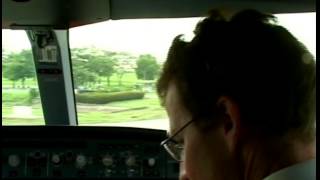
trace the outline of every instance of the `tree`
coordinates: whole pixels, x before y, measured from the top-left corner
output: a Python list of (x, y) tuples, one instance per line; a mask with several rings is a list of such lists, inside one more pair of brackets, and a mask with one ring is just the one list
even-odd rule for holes
[(8, 52), (3, 48), (2, 49), (2, 61), (5, 61), (6, 60), (8, 56)]
[[(109, 87), (110, 85), (110, 78), (114, 72), (114, 60), (107, 56), (103, 56), (99, 55), (97, 56), (93, 56), (92, 58), (87, 64), (88, 69), (92, 72), (94, 72), (101, 77), (107, 77), (107, 83)], [(101, 82), (101, 78), (99, 78), (98, 80), (100, 84)]]
[(95, 83), (97, 79), (98, 75), (94, 72), (92, 72), (88, 69), (87, 64), (90, 58), (90, 52), (88, 52), (88, 49), (82, 48), (75, 48), (71, 50), (72, 60), (72, 67), (74, 80), (74, 84), (75, 88), (78, 88), (80, 86), (88, 86), (89, 83)]
[(12, 81), (12, 87), (15, 88), (15, 82), (19, 80), (20, 78), (19, 74), (17, 73), (15, 72), (17, 72), (22, 68), (24, 67), (19, 63), (13, 62), (10, 63), (4, 65), (4, 67), (5, 67), (3, 71), (3, 77), (7, 78), (8, 80)]
[(90, 82), (95, 83), (97, 79), (98, 78), (96, 73), (95, 73), (88, 71), (88, 69), (81, 67), (77, 67), (79, 68), (73, 68), (74, 78), (74, 82), (75, 88), (78, 88), (80, 86), (88, 86)]
[(32, 54), (33, 53), (29, 50), (21, 50), (23, 51), (17, 53), (15, 52), (8, 54), (7, 58), (4, 65), (2, 66), (5, 66), (4, 73), (4, 77), (12, 81), (13, 81), (13, 87), (15, 87), (15, 82), (19, 80), (21, 80), (22, 87), (24, 88), (25, 86), (25, 80), (28, 78), (34, 78), (35, 76), (35, 69)]
[(156, 59), (156, 58), (149, 54), (144, 54), (146, 55), (140, 55), (137, 61), (136, 75), (137, 75), (138, 79), (147, 80), (154, 80), (158, 74), (160, 69), (159, 63), (158, 65)]
[(7, 51), (3, 48), (2, 49), (2, 76), (4, 71), (5, 71), (6, 67), (7, 59), (8, 55)]
[(136, 63), (135, 63), (137, 58), (127, 53), (118, 53), (115, 55), (111, 57), (115, 60), (115, 72), (118, 78), (118, 85), (121, 86), (122, 84), (122, 80), (123, 76), (127, 73), (134, 72), (135, 66), (136, 68)]
[(114, 53), (94, 48), (74, 48), (76, 49), (72, 49), (72, 53), (73, 68), (75, 80), (75, 83), (77, 86), (87, 84), (90, 82), (94, 82), (99, 81), (97, 82), (101, 83), (101, 77), (107, 77), (108, 85), (109, 87), (110, 83), (110, 78), (114, 72), (114, 60), (110, 57), (115, 54)]

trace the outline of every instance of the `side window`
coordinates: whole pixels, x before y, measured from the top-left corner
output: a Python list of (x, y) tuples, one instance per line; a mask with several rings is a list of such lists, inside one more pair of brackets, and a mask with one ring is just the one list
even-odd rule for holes
[(36, 76), (31, 46), (26, 33), (24, 30), (2, 30), (2, 125), (43, 125), (45, 124), (39, 92)]

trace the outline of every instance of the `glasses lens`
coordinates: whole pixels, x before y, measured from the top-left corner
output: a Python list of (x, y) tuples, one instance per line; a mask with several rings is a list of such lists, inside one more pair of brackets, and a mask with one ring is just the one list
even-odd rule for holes
[(182, 161), (182, 154), (184, 147), (183, 149), (183, 145), (181, 145), (181, 144), (170, 141), (168, 141), (164, 146), (167, 151), (174, 159), (178, 161)]

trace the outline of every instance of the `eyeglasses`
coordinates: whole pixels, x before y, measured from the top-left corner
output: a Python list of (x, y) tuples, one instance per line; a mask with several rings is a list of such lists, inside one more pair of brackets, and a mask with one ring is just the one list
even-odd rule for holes
[(181, 143), (180, 143), (173, 139), (173, 138), (183, 130), (190, 124), (192, 123), (194, 119), (192, 119), (183, 126), (170, 137), (169, 137), (163, 141), (162, 141), (160, 145), (164, 147), (166, 150), (173, 158), (179, 162), (182, 162), (182, 157), (184, 150), (184, 145)]

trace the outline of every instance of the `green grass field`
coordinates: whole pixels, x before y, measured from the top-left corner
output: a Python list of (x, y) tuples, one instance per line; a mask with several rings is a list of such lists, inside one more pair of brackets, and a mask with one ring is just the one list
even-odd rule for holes
[[(167, 116), (165, 111), (159, 104), (158, 98), (152, 92), (151, 94), (147, 94), (145, 98), (140, 100), (134, 100), (114, 102), (102, 105), (82, 104), (77, 104), (77, 108), (78, 118), (79, 124), (92, 124), (90, 125), (96, 124), (109, 123), (124, 122), (144, 120), (161, 119), (166, 118)], [(44, 122), (41, 104), (40, 104), (38, 99), (38, 104), (37, 102), (32, 105), (32, 112), (33, 118), (23, 117), (14, 117), (13, 108), (15, 104), (11, 103), (2, 103), (2, 125), (44, 125)]]
[[(117, 75), (115, 74), (112, 75), (110, 79), (110, 86), (108, 86), (107, 79), (108, 78), (103, 77), (100, 79), (101, 81), (99, 85), (97, 81), (92, 87), (86, 87), (90, 89), (90, 88), (95, 89), (99, 87), (103, 89), (116, 88), (133, 89), (136, 84), (140, 83), (141, 84), (142, 83), (155, 82), (151, 80), (138, 80), (135, 73), (127, 73), (123, 75), (122, 80), (121, 86), (119, 86), (119, 79)], [(25, 88), (37, 88), (38, 86), (35, 78), (30, 78), (25, 80)], [(13, 82), (5, 78), (2, 78), (2, 87), (3, 89), (12, 88), (13, 86)], [(16, 81), (15, 84), (16, 88), (21, 88), (22, 86), (21, 81)]]
[[(125, 122), (143, 120), (161, 119), (166, 118), (166, 113), (163, 108), (157, 105), (157, 100), (143, 99), (142, 100), (138, 100), (124, 101), (102, 105), (88, 105), (91, 107), (89, 111), (83, 108), (77, 108), (78, 118), (79, 124), (95, 124), (106, 123)], [(41, 105), (37, 104), (32, 106), (32, 114), (38, 118), (12, 118), (8, 117), (13, 113), (13, 106), (2, 105), (2, 121), (3, 125), (43, 125), (44, 123)], [(118, 108), (121, 110), (109, 111), (107, 109), (113, 109)], [(84, 106), (83, 104), (76, 106)]]
[[(13, 82), (5, 78), (2, 78), (2, 88), (12, 88), (13, 84)], [(26, 79), (25, 84), (26, 87), (37, 87), (37, 84), (35, 80), (30, 78), (28, 79)], [(21, 87), (22, 85), (21, 86), (21, 81), (17, 81), (15, 84), (16, 86)]]
[(118, 122), (122, 122), (142, 120), (161, 119), (166, 118), (166, 113), (164, 109), (159, 105), (159, 101), (155, 98), (145, 98), (140, 100), (136, 100), (122, 101), (110, 103), (102, 106), (95, 106), (100, 109), (93, 110), (91, 105), (92, 110), (86, 113), (85, 109), (79, 108), (82, 105), (78, 105), (78, 118), (80, 124), (86, 124), (105, 123), (109, 122), (111, 123)]
[[(79, 124), (93, 124), (108, 123), (123, 122), (166, 118), (166, 113), (160, 105), (158, 98), (155, 93), (147, 93), (144, 98), (145, 99), (114, 102), (102, 105), (82, 104), (77, 104), (77, 111)], [(13, 111), (14, 106), (29, 106), (25, 103), (29, 95), (28, 89), (22, 89), (8, 90), (5, 88), (12, 88), (12, 82), (2, 77), (2, 84), (3, 88), (2, 95), (2, 125), (44, 125), (44, 121), (40, 99), (33, 101), (32, 108), (32, 117), (15, 117), (17, 116)], [(133, 87), (136, 83), (147, 82), (149, 81), (145, 81), (137, 80), (135, 73), (126, 73), (122, 79), (122, 87)], [(118, 77), (114, 74), (110, 80), (110, 87), (118, 87)], [(37, 87), (37, 83), (32, 79), (27, 79), (25, 83), (26, 87)], [(106, 78), (101, 78), (102, 82), (99, 86), (107, 87), (107, 83)], [(21, 87), (21, 83), (16, 81), (16, 86)]]

